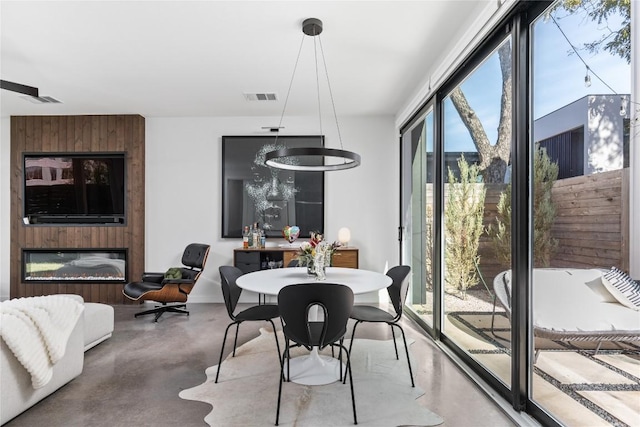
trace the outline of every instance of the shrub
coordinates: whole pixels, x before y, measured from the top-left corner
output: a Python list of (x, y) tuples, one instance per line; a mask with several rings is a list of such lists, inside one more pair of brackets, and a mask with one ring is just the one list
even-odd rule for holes
[[(552, 201), (552, 188), (558, 176), (558, 165), (551, 161), (544, 148), (539, 148), (534, 152), (533, 189), (534, 194), (533, 201), (533, 218), (534, 222), (533, 255), (534, 267), (546, 267), (550, 265), (550, 261), (557, 248), (558, 240), (551, 237), (551, 230), (555, 217), (555, 207)], [(487, 231), (492, 239), (497, 258), (509, 267), (511, 262), (511, 183), (509, 183), (500, 197), (497, 207), (498, 211), (495, 224), (490, 226)]]
[(445, 266), (445, 284), (450, 289), (455, 289), (461, 292), (463, 298), (466, 298), (466, 290), (478, 283), (476, 266), (479, 262), (478, 250), (480, 237), (484, 231), (483, 223), (484, 203), (486, 191), (483, 184), (478, 184), (479, 170), (477, 165), (469, 165), (462, 155), (458, 162), (460, 173), (460, 181), (458, 182), (453, 172), (448, 169), (448, 197), (445, 207)]

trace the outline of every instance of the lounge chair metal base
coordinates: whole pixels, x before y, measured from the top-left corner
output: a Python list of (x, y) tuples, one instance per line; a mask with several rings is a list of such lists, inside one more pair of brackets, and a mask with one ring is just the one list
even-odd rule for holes
[(150, 314), (155, 314), (154, 322), (157, 322), (160, 317), (166, 312), (179, 313), (189, 315), (189, 312), (182, 308), (186, 308), (186, 304), (179, 304), (177, 305), (169, 305), (171, 306), (165, 305), (157, 306), (153, 309), (148, 310), (137, 313), (133, 316), (137, 317)]

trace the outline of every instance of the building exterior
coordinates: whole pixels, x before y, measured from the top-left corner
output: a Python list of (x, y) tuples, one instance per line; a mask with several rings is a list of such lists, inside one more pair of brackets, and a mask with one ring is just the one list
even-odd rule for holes
[(546, 150), (552, 160), (558, 163), (560, 179), (575, 176), (584, 175), (621, 169), (629, 164), (629, 95), (594, 95), (584, 97), (534, 121), (534, 141)]

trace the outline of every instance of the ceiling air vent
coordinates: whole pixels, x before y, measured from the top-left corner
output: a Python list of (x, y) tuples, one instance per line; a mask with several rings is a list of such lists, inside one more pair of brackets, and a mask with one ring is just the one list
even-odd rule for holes
[(36, 97), (30, 96), (23, 96), (20, 98), (22, 98), (32, 103), (37, 104), (57, 104), (62, 103), (61, 101), (50, 96), (40, 96)]
[(275, 93), (244, 93), (244, 96), (247, 101), (277, 101), (277, 94)]

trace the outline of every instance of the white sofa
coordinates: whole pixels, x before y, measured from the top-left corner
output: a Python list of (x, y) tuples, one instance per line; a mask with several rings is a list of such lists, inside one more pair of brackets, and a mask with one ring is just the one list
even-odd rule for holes
[[(632, 309), (618, 302), (601, 281), (604, 270), (596, 269), (548, 268), (550, 269), (533, 269), (533, 324), (534, 336), (559, 341), (616, 341), (625, 342), (640, 341), (640, 312)], [(511, 313), (510, 300), (512, 283), (510, 270), (498, 274), (494, 280), (494, 290), (509, 318)]]
[(85, 307), (84, 316), (84, 351), (88, 350), (111, 337), (114, 329), (114, 311), (113, 307), (105, 304), (95, 303), (84, 303)]
[[(0, 425), (5, 423), (37, 403), (82, 373), (84, 360), (84, 352), (112, 336), (114, 325), (114, 308), (106, 304), (84, 303), (85, 308), (83, 314), (78, 320), (69, 337), (64, 355), (53, 367), (53, 377), (44, 387), (37, 389), (32, 388), (31, 376), (14, 355), (4, 341), (0, 338)], [(74, 295), (70, 296), (83, 303), (82, 297)]]

